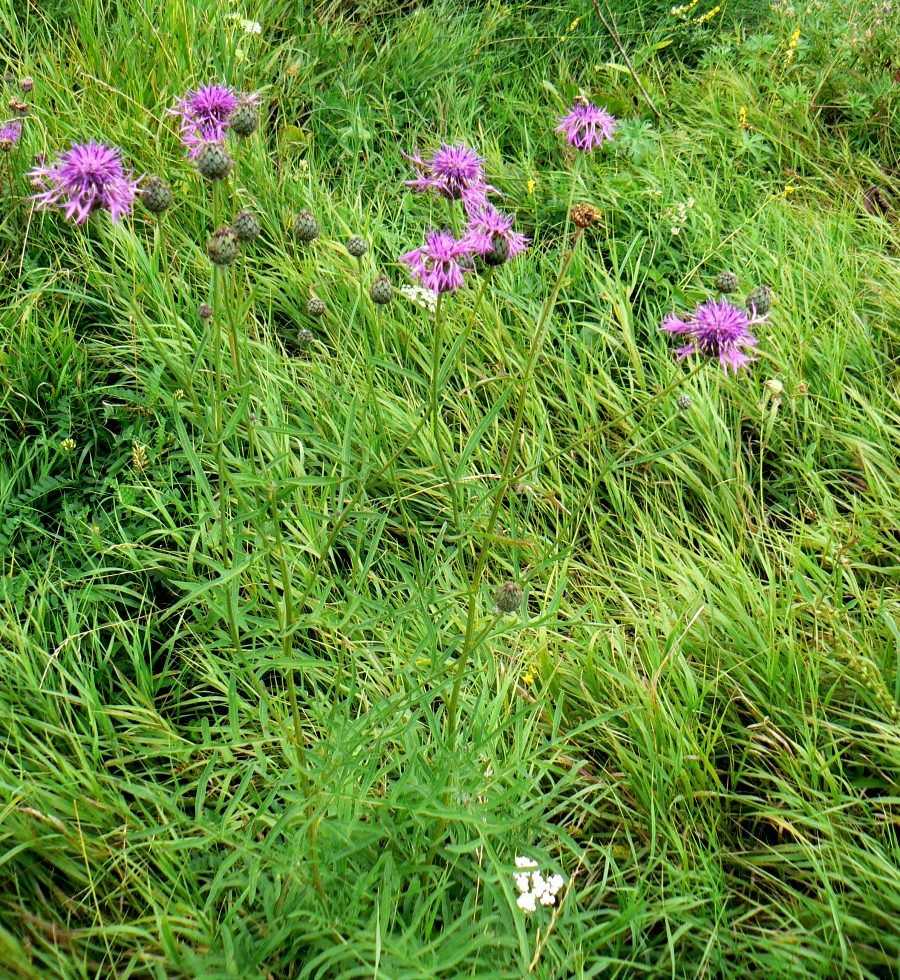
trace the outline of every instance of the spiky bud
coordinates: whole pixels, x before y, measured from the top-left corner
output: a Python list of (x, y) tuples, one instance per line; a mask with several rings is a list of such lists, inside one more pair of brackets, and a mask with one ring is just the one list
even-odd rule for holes
[(767, 285), (762, 284), (756, 287), (748, 296), (746, 302), (747, 309), (751, 314), (761, 316), (766, 314), (771, 310), (773, 295), (771, 288)]
[(500, 266), (506, 263), (509, 257), (509, 244), (506, 238), (499, 236), (492, 237), (492, 247), (483, 257), (485, 264), (492, 267)]
[(255, 240), (259, 235), (261, 231), (261, 223), (259, 218), (254, 212), (247, 210), (242, 210), (235, 217), (232, 224), (238, 238), (242, 242), (249, 242)]
[(212, 181), (224, 179), (231, 172), (233, 161), (224, 146), (219, 143), (207, 143), (200, 150), (196, 158), (197, 171), (206, 179)]
[(198, 314), (202, 321), (210, 320), (213, 315), (213, 308), (209, 304), (203, 303), (198, 308)]
[(521, 605), (523, 594), (521, 587), (515, 582), (509, 581), (500, 586), (495, 593), (494, 598), (494, 608), (497, 615), (513, 613), (518, 611)]
[(571, 212), (572, 221), (580, 228), (585, 229), (596, 223), (598, 216), (598, 212), (594, 206), (588, 203), (581, 203), (574, 206)]
[(210, 260), (217, 266), (227, 266), (233, 263), (237, 257), (239, 246), (237, 234), (231, 226), (222, 226), (211, 235), (207, 245), (207, 250)]
[(355, 236), (350, 238), (347, 244), (347, 249), (350, 255), (355, 258), (359, 258), (367, 252), (368, 248), (368, 242), (360, 236)]
[(720, 293), (727, 294), (733, 293), (738, 290), (739, 282), (737, 275), (731, 271), (725, 271), (717, 275), (714, 280), (714, 286)]
[(27, 76), (20, 81), (20, 89), (24, 94), (28, 94), (33, 91), (35, 85), (34, 78)]
[(317, 297), (313, 297), (308, 301), (307, 308), (307, 314), (314, 318), (320, 318), (325, 312), (326, 308), (324, 302)]
[(141, 198), (146, 209), (154, 214), (161, 214), (170, 208), (173, 203), (173, 193), (169, 185), (158, 177), (154, 176), (149, 179), (141, 191)]
[(378, 305), (386, 305), (391, 302), (393, 294), (393, 288), (389, 278), (382, 274), (375, 279), (370, 290), (370, 296), (373, 302)]
[(4, 84), (7, 86), (11, 86), (15, 84), (16, 78), (15, 74), (11, 71), (5, 71), (3, 78)]
[(248, 137), (257, 129), (259, 122), (259, 116), (257, 108), (253, 103), (247, 100), (241, 100), (232, 113), (229, 122), (230, 130), (240, 137)]
[(309, 347), (313, 340), (313, 336), (312, 332), (305, 328), (298, 330), (296, 337), (297, 344), (300, 350), (305, 350)]
[(294, 235), (300, 242), (310, 242), (317, 238), (319, 234), (319, 225), (314, 215), (308, 210), (302, 210), (297, 216), (294, 222), (293, 229)]
[(692, 402), (691, 398), (687, 395), (681, 395), (677, 398), (676, 402), (678, 409), (682, 411), (686, 411), (691, 408)]

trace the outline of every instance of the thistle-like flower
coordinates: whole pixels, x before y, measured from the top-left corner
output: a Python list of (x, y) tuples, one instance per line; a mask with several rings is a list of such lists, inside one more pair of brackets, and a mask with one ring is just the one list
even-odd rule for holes
[[(230, 87), (216, 84), (208, 84), (187, 91), (183, 97), (176, 99), (176, 106), (168, 110), (169, 114), (179, 116), (182, 143), (187, 147), (191, 158), (195, 158), (204, 143), (221, 142), (228, 131), (232, 114), (239, 104), (239, 97)], [(243, 96), (243, 102), (251, 104), (255, 102), (257, 96)]]
[(508, 581), (499, 587), (495, 593), (494, 598), (494, 610), (497, 615), (507, 614), (517, 612), (521, 606), (523, 595), (523, 590), (516, 582)]
[(13, 119), (0, 126), (0, 150), (7, 152), (11, 151), (17, 144), (23, 132), (23, 124), (21, 120), (17, 119)]
[(575, 102), (567, 115), (560, 117), (556, 132), (564, 133), (568, 143), (580, 152), (590, 153), (606, 141), (611, 141), (617, 124), (617, 119), (604, 108), (596, 106), (580, 98)]
[(424, 161), (418, 152), (403, 155), (410, 161), (417, 172), (417, 178), (403, 182), (408, 187), (417, 192), (431, 191), (440, 196), (451, 199), (461, 199), (468, 205), (486, 204), (487, 192), (497, 190), (486, 183), (483, 168), (483, 160), (472, 150), (464, 145), (450, 146), (443, 143), (430, 159)]
[(52, 164), (35, 167), (28, 175), (42, 191), (32, 197), (39, 208), (60, 205), (67, 219), (79, 224), (85, 222), (92, 213), (98, 210), (107, 210), (113, 223), (128, 214), (138, 190), (139, 182), (123, 165), (119, 151), (104, 144), (91, 141), (83, 144), (73, 143), (70, 149), (60, 153)]
[(698, 304), (688, 319), (682, 319), (673, 313), (666, 316), (660, 326), (663, 331), (689, 338), (690, 342), (674, 351), (679, 360), (692, 355), (699, 355), (718, 360), (726, 372), (730, 368), (734, 373), (747, 366), (755, 359), (748, 356), (744, 351), (755, 346), (758, 340), (750, 331), (751, 327), (764, 321), (764, 317), (753, 316), (745, 310), (734, 305), (724, 298)]
[(417, 278), (422, 286), (435, 293), (452, 292), (462, 286), (464, 272), (470, 271), (472, 267), (471, 260), (474, 250), (472, 243), (465, 238), (458, 240), (447, 231), (428, 230), (423, 245), (401, 256), (400, 261), (409, 267), (411, 275)]
[(468, 219), (465, 236), (472, 246), (474, 253), (484, 258), (498, 250), (498, 239), (506, 244), (506, 260), (511, 260), (527, 248), (528, 239), (523, 235), (512, 230), (515, 220), (514, 216), (501, 213), (488, 203), (467, 207)]

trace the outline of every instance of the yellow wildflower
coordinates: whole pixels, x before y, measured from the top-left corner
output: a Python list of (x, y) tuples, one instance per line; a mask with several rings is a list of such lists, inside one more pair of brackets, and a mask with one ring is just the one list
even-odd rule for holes
[(709, 21), (719, 13), (721, 9), (721, 5), (717, 5), (695, 20), (697, 24), (703, 24)]
[(536, 187), (536, 180), (532, 178), (528, 180), (527, 185), (527, 192), (529, 195), (533, 195)]

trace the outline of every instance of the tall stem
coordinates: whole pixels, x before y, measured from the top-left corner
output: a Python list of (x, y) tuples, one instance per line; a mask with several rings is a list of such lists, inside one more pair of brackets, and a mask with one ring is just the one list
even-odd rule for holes
[(431, 409), (433, 438), (438, 456), (440, 467), (450, 496), (455, 530), (459, 533), (460, 529), (459, 511), (455, 485), (443, 450), (440, 432), (440, 406), (439, 393), (440, 371), (440, 358), (442, 346), (443, 304), (443, 294), (438, 293), (435, 311), (433, 348), (432, 360)]
[(579, 229), (571, 246), (566, 252), (560, 264), (553, 287), (540, 313), (536, 326), (535, 335), (520, 387), (510, 439), (488, 522), (476, 563), (468, 597), (467, 614), (463, 645), (456, 667), (453, 685), (447, 709), (447, 725), (448, 737), (451, 741), (455, 736), (456, 713), (462, 678), (474, 645), (476, 613), (482, 578), (489, 555), (492, 536), (508, 488), (515, 455), (515, 447), (524, 416), (528, 390), (537, 360), (541, 350), (545, 328), (555, 307), (559, 292), (581, 236)]

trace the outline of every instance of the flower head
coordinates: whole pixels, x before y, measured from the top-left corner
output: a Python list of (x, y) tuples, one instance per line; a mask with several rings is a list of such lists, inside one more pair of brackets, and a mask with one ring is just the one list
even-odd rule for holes
[(568, 114), (560, 118), (556, 131), (564, 133), (568, 143), (581, 152), (591, 152), (605, 141), (611, 141), (617, 122), (614, 116), (605, 109), (582, 100), (575, 103)]
[(23, 128), (22, 120), (14, 119), (0, 126), (0, 147), (10, 150), (17, 144), (22, 134)]
[(210, 83), (188, 91), (183, 97), (176, 99), (176, 106), (168, 110), (169, 114), (180, 116), (181, 141), (188, 148), (191, 158), (195, 157), (204, 143), (222, 141), (229, 127), (230, 118), (238, 103), (238, 95), (229, 87)]
[(512, 876), (518, 893), (517, 906), (528, 914), (536, 911), (538, 902), (545, 907), (555, 905), (557, 895), (565, 885), (565, 880), (562, 875), (556, 874), (546, 877), (537, 870), (538, 864), (526, 857), (516, 856), (515, 863), (517, 870)]
[(508, 261), (527, 248), (528, 239), (523, 235), (512, 230), (515, 220), (514, 216), (501, 213), (488, 203), (481, 205), (474, 205), (467, 207), (468, 217), (465, 238), (472, 244), (474, 253), (484, 257), (495, 248), (497, 239), (503, 240), (508, 248)]
[(690, 342), (676, 350), (676, 357), (680, 359), (697, 354), (713, 359), (717, 359), (726, 371), (730, 368), (736, 373), (739, 369), (747, 367), (753, 360), (743, 350), (756, 346), (757, 338), (749, 331), (751, 326), (763, 322), (764, 317), (753, 316), (743, 309), (723, 298), (698, 304), (688, 319), (682, 319), (673, 313), (666, 316), (660, 326), (663, 331), (689, 338)]
[(421, 285), (435, 293), (449, 292), (458, 289), (463, 283), (463, 273), (471, 269), (470, 258), (474, 251), (472, 244), (465, 238), (458, 240), (447, 231), (429, 230), (426, 234), (424, 244), (419, 248), (409, 252), (400, 257), (400, 261), (408, 266), (412, 275), (418, 278)]
[(84, 223), (93, 211), (107, 210), (113, 223), (129, 213), (139, 185), (132, 172), (124, 168), (119, 151), (104, 144), (91, 141), (86, 143), (72, 143), (71, 148), (60, 153), (52, 164), (38, 166), (28, 175), (41, 190), (33, 198), (41, 208), (58, 205), (64, 210), (66, 218), (77, 224)]
[(418, 192), (429, 191), (450, 199), (461, 199), (468, 204), (475, 205), (486, 202), (487, 193), (496, 189), (486, 183), (483, 170), (483, 161), (475, 152), (464, 145), (454, 146), (443, 144), (429, 160), (423, 160), (418, 152), (403, 155), (412, 163), (417, 172), (417, 178), (403, 182), (406, 186)]

